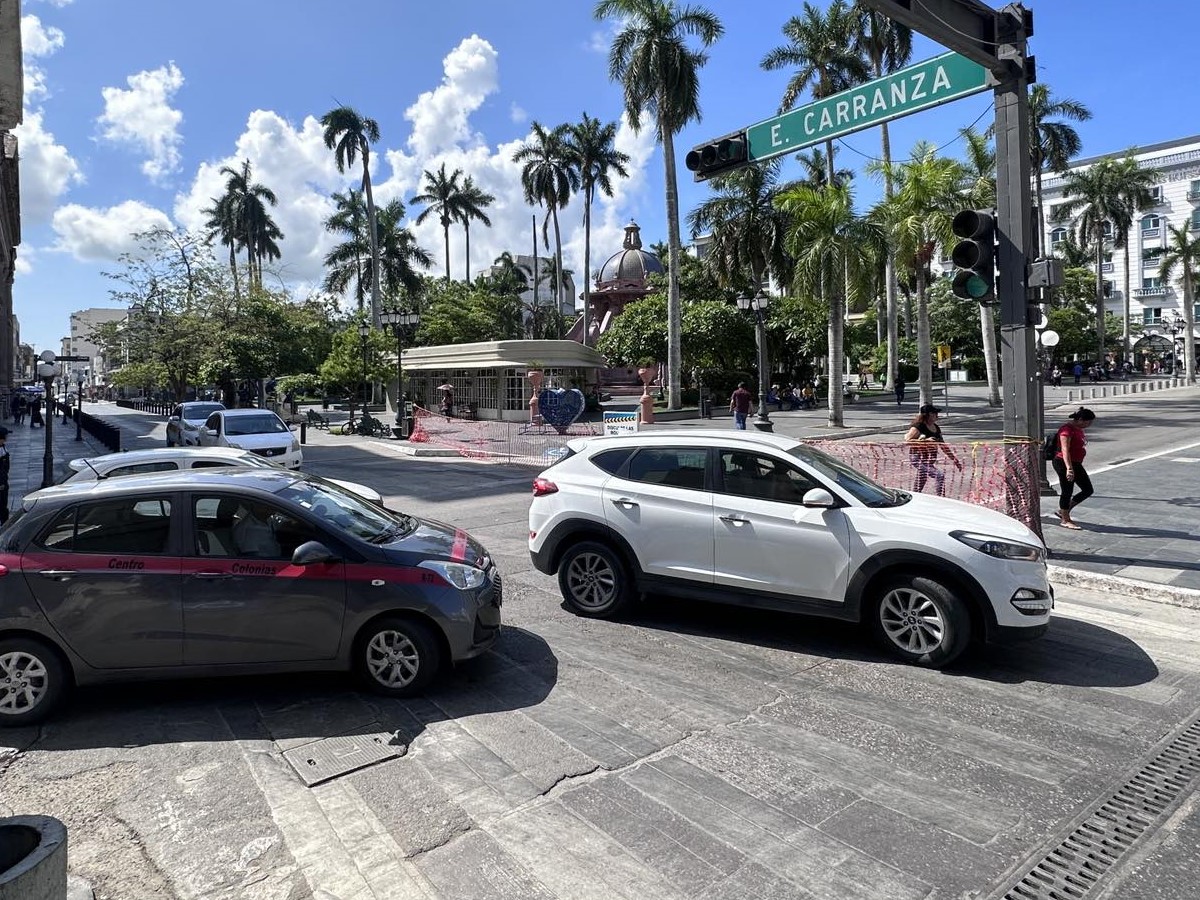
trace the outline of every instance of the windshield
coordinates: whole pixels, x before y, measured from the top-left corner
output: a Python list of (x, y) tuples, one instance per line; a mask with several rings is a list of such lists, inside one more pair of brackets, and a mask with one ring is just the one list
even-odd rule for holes
[(882, 487), (846, 464), (824, 453), (809, 446), (801, 444), (791, 449), (790, 454), (809, 466), (866, 505), (874, 507), (894, 506), (907, 501), (902, 493)]
[(200, 404), (184, 406), (182, 410), (182, 417), (188, 420), (205, 420), (213, 413), (221, 410), (225, 408), (222, 404), (214, 403), (212, 404)]
[(229, 417), (225, 418), (225, 435), (242, 435), (270, 433), (288, 433), (288, 427), (276, 415), (269, 413), (260, 415)]
[(380, 543), (408, 534), (416, 528), (416, 520), (412, 517), (387, 510), (326, 482), (296, 481), (279, 492), (279, 496), (295, 502), (319, 516), (332, 527), (361, 540)]

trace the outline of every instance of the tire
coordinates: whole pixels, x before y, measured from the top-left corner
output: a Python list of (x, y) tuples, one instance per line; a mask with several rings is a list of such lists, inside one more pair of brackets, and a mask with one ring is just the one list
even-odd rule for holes
[(43, 642), (31, 638), (15, 637), (0, 640), (0, 727), (19, 727), (34, 724), (43, 720), (62, 702), (69, 684), (68, 670), (56, 652)]
[(442, 665), (444, 656), (441, 645), (429, 626), (421, 622), (405, 618), (384, 618), (373, 623), (362, 632), (356, 646), (354, 665), (357, 676), (373, 691), (387, 696), (402, 697), (418, 695), (425, 690), (437, 675)]
[(965, 603), (943, 584), (931, 578), (909, 575), (901, 575), (889, 579), (881, 586), (872, 609), (872, 627), (876, 637), (890, 652), (909, 663), (930, 668), (939, 668), (950, 663), (965, 650), (971, 638), (971, 621)]
[(611, 618), (622, 612), (630, 604), (633, 594), (631, 581), (623, 561), (608, 545), (594, 541), (582, 541), (569, 547), (558, 562), (558, 577), (560, 590), (566, 603), (576, 614), (591, 618)]

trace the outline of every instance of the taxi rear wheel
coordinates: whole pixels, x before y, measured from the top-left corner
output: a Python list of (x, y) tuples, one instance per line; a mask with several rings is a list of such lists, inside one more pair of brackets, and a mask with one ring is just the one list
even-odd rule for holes
[(364, 630), (358, 642), (355, 664), (357, 674), (372, 691), (391, 696), (410, 696), (419, 694), (426, 689), (441, 668), (443, 654), (439, 642), (428, 626), (418, 621), (404, 618), (386, 618), (373, 623)]
[(62, 700), (68, 687), (68, 671), (56, 652), (41, 641), (20, 637), (0, 640), (0, 727), (18, 727), (37, 723), (46, 718)]

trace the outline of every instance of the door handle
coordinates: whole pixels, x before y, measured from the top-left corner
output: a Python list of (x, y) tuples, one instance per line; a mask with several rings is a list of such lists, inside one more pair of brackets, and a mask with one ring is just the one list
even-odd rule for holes
[(748, 523), (749, 520), (743, 517), (736, 515), (723, 515), (719, 518), (725, 522), (732, 524), (737, 527), (740, 527)]
[(58, 570), (49, 569), (39, 571), (39, 575), (46, 578), (57, 581), (68, 581), (76, 574), (76, 570)]
[(635, 501), (629, 498), (615, 498), (612, 502), (619, 507), (626, 509), (631, 509), (636, 508), (640, 505)]
[(225, 579), (231, 577), (231, 573), (225, 572), (197, 572), (191, 577), (203, 579)]

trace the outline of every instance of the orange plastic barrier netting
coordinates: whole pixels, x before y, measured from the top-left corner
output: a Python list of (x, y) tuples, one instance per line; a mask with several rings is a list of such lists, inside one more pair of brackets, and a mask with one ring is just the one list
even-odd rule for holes
[[(845, 440), (813, 440), (805, 442), (848, 464), (884, 486), (909, 491), (933, 493), (1000, 511), (1040, 533), (1040, 495), (1037, 464), (1041, 447), (1033, 443), (1018, 441), (947, 444), (935, 449), (923, 446), (919, 451), (908, 443), (874, 443)], [(552, 464), (572, 438), (599, 433), (597, 426), (579, 422), (562, 433), (551, 427), (493, 420), (449, 418), (417, 406), (411, 441), (457, 450), (463, 457), (542, 467)]]

